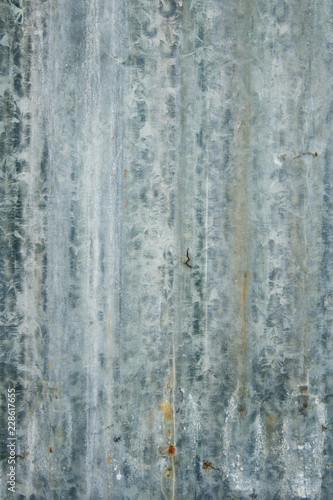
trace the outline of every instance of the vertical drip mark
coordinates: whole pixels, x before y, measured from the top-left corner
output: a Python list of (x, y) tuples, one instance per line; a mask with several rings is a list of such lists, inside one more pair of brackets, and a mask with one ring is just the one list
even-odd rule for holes
[[(207, 166), (206, 179), (206, 206), (205, 229), (206, 242), (205, 255), (205, 312), (205, 363), (204, 370), (209, 370), (208, 361), (208, 303), (208, 224), (209, 202), (209, 195), (208, 172), (208, 168)], [(207, 159), (207, 165), (208, 163), (208, 157)]]
[(245, 304), (247, 288), (246, 282), (248, 277), (248, 273), (247, 270), (244, 274), (244, 278), (242, 290), (242, 335), (241, 333), (242, 340), (242, 344), (245, 345), (246, 343), (246, 334), (245, 336), (246, 328), (246, 323)]
[[(166, 395), (163, 403), (159, 405), (159, 409), (162, 413), (163, 419), (163, 429), (164, 445), (161, 446), (158, 451), (159, 456), (168, 457), (169, 461), (169, 464), (162, 474), (161, 485), (162, 492), (166, 500), (174, 500), (175, 496), (175, 484), (174, 461), (174, 457), (176, 453), (175, 438), (174, 404), (175, 393), (174, 388), (174, 374), (170, 379), (166, 386)], [(175, 370), (175, 363), (173, 359), (173, 373)], [(172, 400), (172, 404), (170, 401), (170, 395)]]
[(244, 415), (246, 410), (244, 398), (245, 399), (247, 379), (247, 369), (248, 369), (246, 357), (247, 357), (246, 329), (246, 306), (247, 288), (248, 270), (244, 274), (242, 290), (241, 308), (242, 322), (241, 336), (240, 355), (240, 382), (239, 386), (240, 392), (240, 404), (239, 409), (240, 415)]
[(126, 210), (128, 206), (127, 191), (127, 169), (124, 170), (125, 186), (125, 203), (124, 207)]

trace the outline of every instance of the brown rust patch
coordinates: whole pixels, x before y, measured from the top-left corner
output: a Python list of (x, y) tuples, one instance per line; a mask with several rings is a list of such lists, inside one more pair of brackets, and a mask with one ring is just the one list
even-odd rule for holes
[(51, 453), (53, 453), (53, 450), (51, 446), (49, 449), (50, 454)]
[(176, 453), (176, 447), (172, 445), (171, 444), (168, 448), (167, 446), (167, 449), (169, 456), (174, 456)]
[(173, 419), (173, 412), (171, 403), (167, 400), (164, 403), (160, 404), (158, 408), (162, 412), (164, 420), (169, 420), (169, 421)]

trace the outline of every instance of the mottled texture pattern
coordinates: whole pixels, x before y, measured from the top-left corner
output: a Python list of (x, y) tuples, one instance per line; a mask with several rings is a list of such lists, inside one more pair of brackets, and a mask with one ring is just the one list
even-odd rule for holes
[[(35, 500), (150, 500), (289, 499), (328, 500), (333, 498), (333, 137), (333, 3), (323, 0), (0, 0), (0, 212), (1, 332), (0, 497)], [(7, 492), (7, 387), (17, 387), (17, 494)]]

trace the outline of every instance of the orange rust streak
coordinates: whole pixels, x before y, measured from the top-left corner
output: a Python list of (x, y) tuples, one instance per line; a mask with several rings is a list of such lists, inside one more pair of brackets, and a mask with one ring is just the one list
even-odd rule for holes
[(169, 401), (165, 401), (165, 402), (159, 405), (159, 409), (162, 413), (165, 420), (169, 420), (169, 421), (173, 419), (173, 415), (172, 406), (170, 402)]

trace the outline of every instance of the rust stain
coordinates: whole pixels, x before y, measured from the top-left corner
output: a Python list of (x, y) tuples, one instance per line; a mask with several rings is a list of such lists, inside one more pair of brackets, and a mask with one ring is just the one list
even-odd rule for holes
[(112, 457), (108, 456), (108, 464), (111, 464), (111, 458)]
[(172, 445), (168, 446), (170, 447), (167, 447), (168, 454), (171, 456), (175, 455), (176, 453), (176, 447)]
[(53, 453), (52, 447), (50, 447), (49, 450), (50, 453)]
[(166, 468), (162, 475), (162, 483), (161, 481), (162, 492), (165, 498), (170, 500), (174, 500), (174, 473), (173, 466), (170, 465), (170, 466)]
[(204, 463), (203, 461), (202, 469), (205, 470), (215, 470), (220, 471), (220, 469), (216, 467), (213, 466), (211, 462), (207, 461), (205, 461)]
[(170, 402), (166, 400), (164, 403), (160, 404), (158, 408), (162, 412), (164, 420), (169, 420), (169, 421), (173, 419), (173, 415), (172, 406)]
[[(169, 464), (162, 474), (161, 485), (162, 493), (167, 500), (174, 500), (175, 496), (175, 485), (174, 462), (174, 457), (176, 454), (176, 447), (174, 441), (174, 431), (173, 424), (174, 426), (173, 408), (171, 403), (166, 394), (165, 396), (164, 402), (158, 406), (159, 410), (162, 412), (163, 420), (163, 433), (168, 444), (161, 447), (158, 451), (161, 456), (168, 457), (169, 461)], [(171, 394), (173, 377), (171, 375), (166, 385), (167, 394)]]
[(15, 458), (21, 458), (25, 459), (29, 454), (29, 452), (26, 452), (20, 455), (15, 455)]

